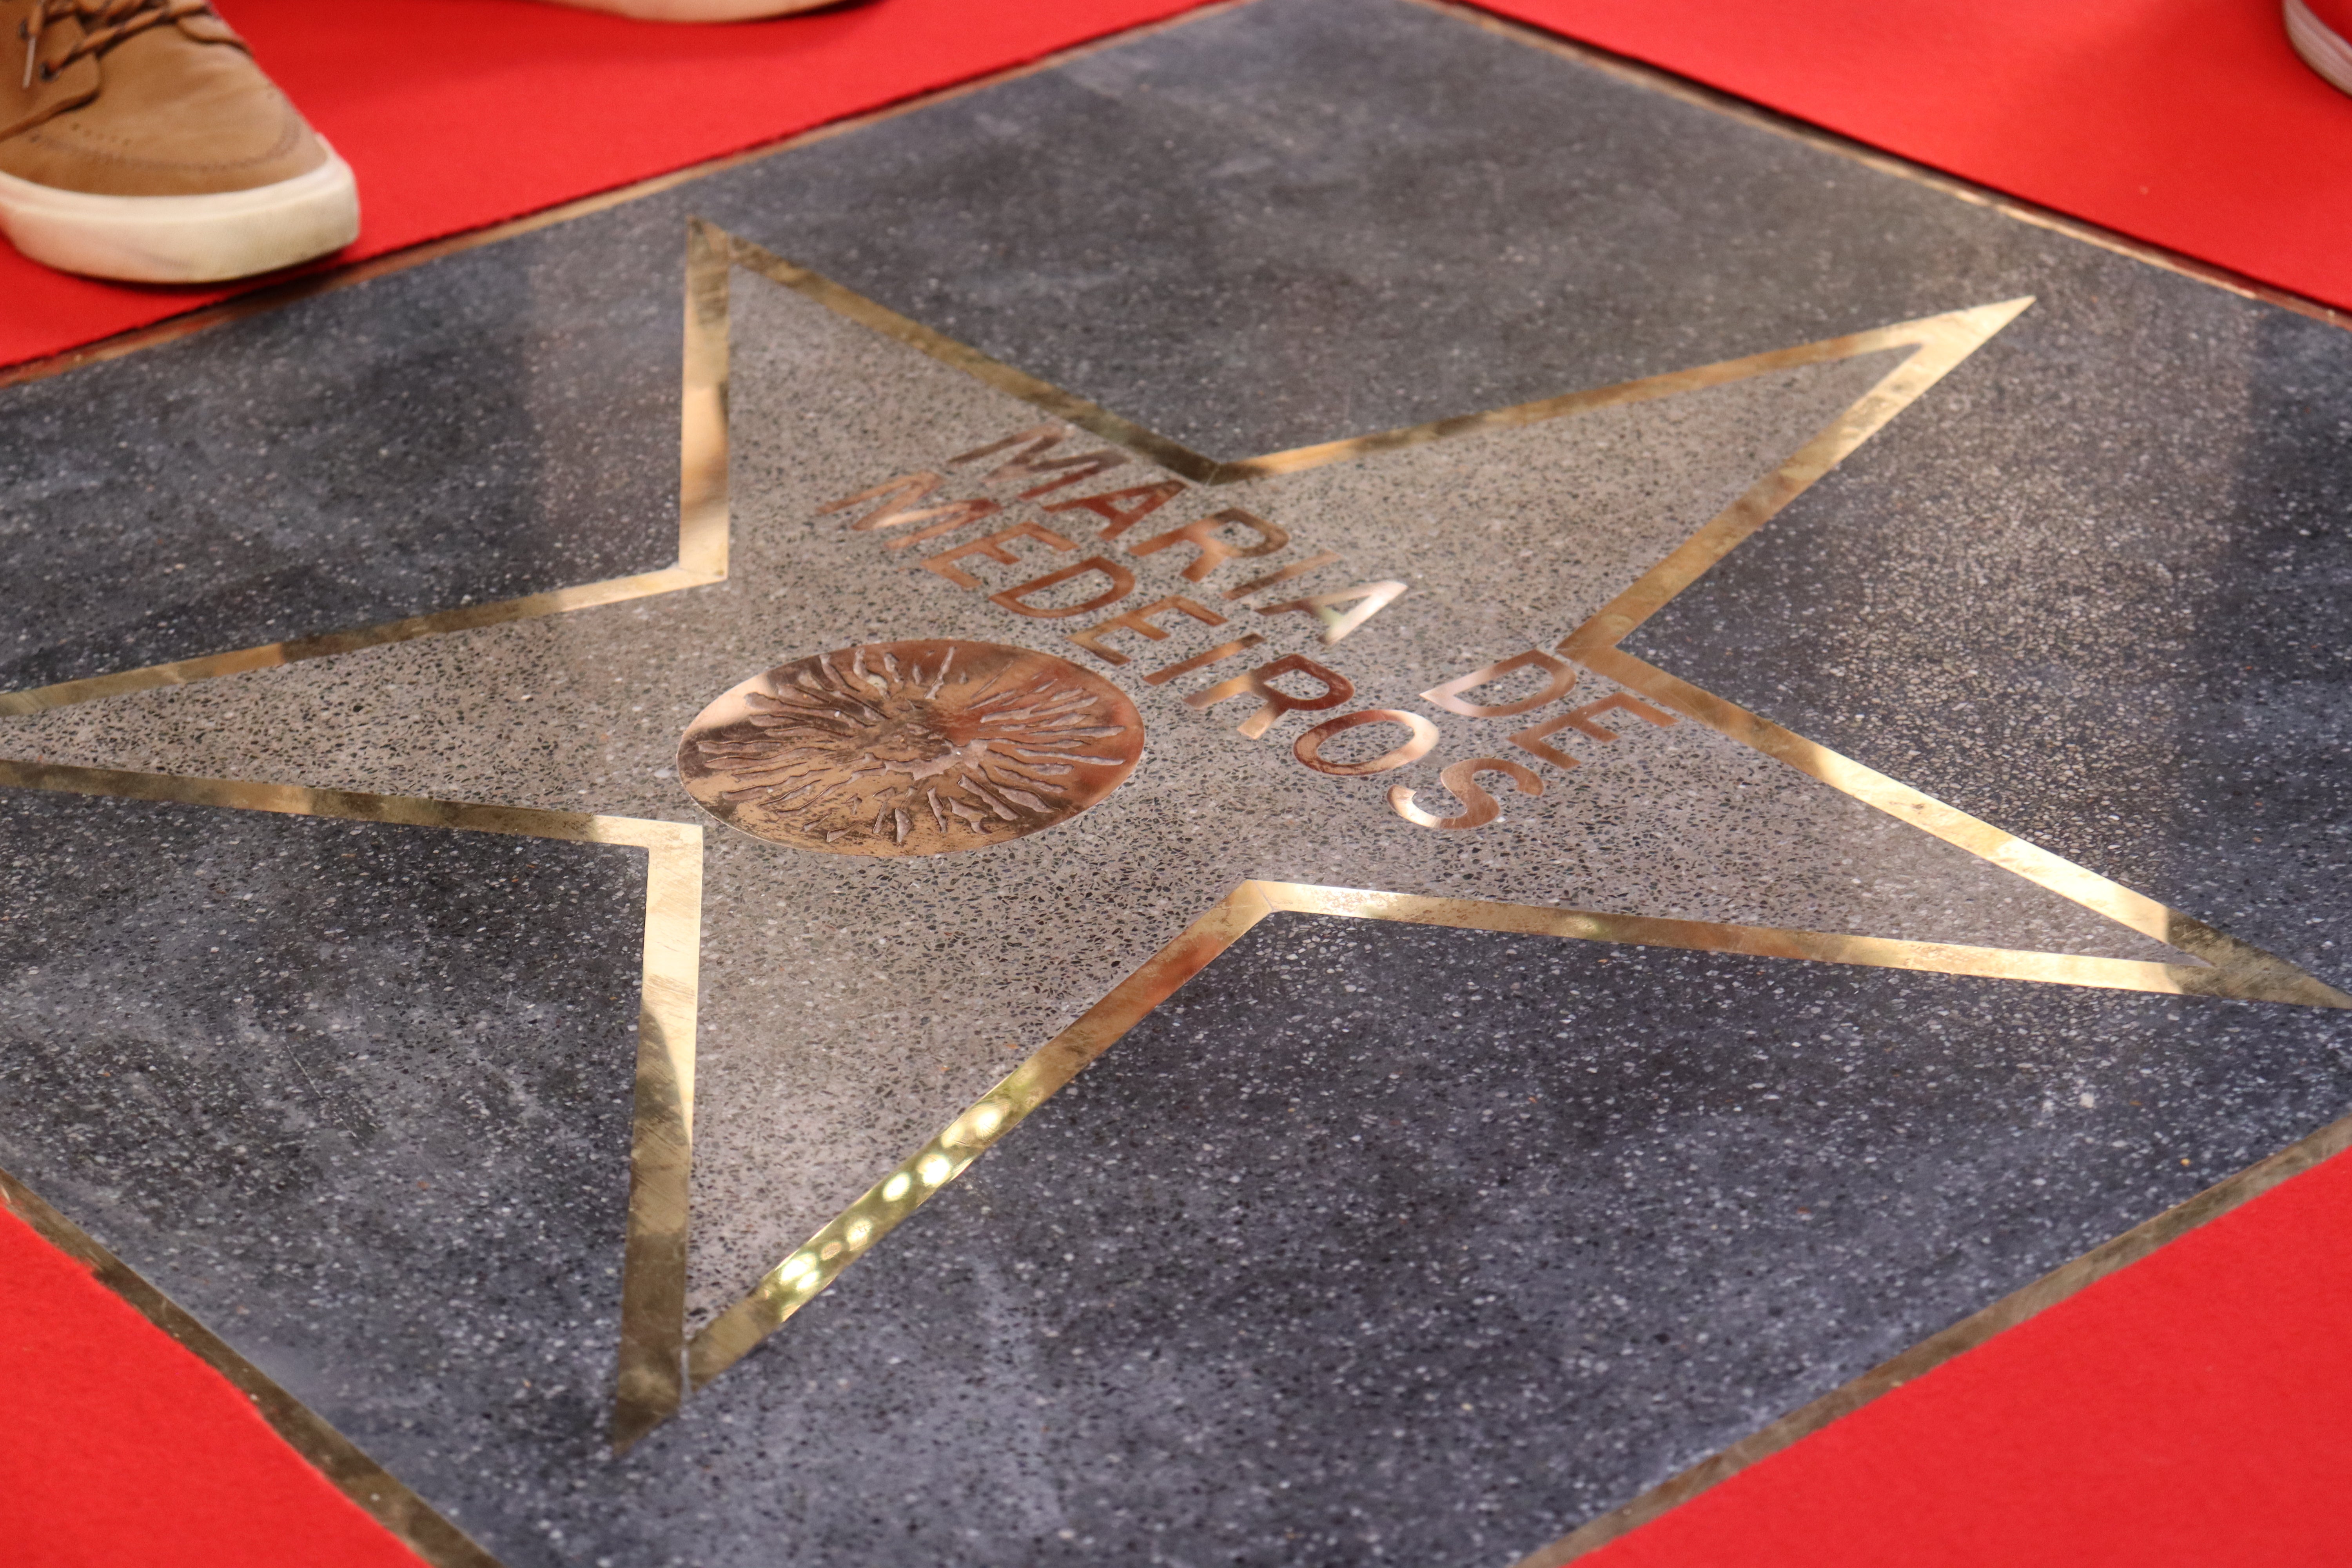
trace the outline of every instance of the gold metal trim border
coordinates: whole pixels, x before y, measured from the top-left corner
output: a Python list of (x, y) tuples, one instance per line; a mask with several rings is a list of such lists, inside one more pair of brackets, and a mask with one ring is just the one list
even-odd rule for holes
[[(1678, 394), (1762, 374), (1898, 349), (1912, 351), (1828, 426), (1559, 646), (1593, 668), (1852, 795), (2163, 942), (2175, 935), (2213, 967), (2144, 963), (1790, 932), (1738, 936), (1743, 928), (1705, 927), (1725, 942), (1756, 941), (1770, 955), (2336, 1006), (2352, 999), (2278, 960), (1698, 690), (1617, 650), (1615, 643), (1811, 486), (2032, 303), (2023, 298), (1519, 405), (1220, 464), (929, 329), (707, 222), (690, 219), (688, 247), (686, 375), (681, 418), (681, 555), (690, 536), (724, 549), (729, 278), (739, 264), (1010, 394), (1204, 483), (1223, 483), (1319, 466), (1442, 439)], [(686, 1345), (687, 1383), (698, 1389), (772, 1331), (938, 1184), (922, 1180), (926, 1167), (952, 1176), (1084, 1063), (1054, 1076), (1084, 1037), (1066, 1030), (966, 1114), (995, 1122), (977, 1143), (978, 1122), (960, 1120), (773, 1270)], [(674, 1362), (657, 1328), (625, 1336), (625, 1377), (613, 1437), (623, 1450), (677, 1409)], [(1072, 1027), (1097, 1028), (1149, 989), (1145, 976), (1181, 967), (1171, 952), (1210, 955), (1198, 923)], [(1460, 918), (1483, 929), (1546, 931), (1554, 921), (1615, 920), (1628, 931), (1655, 921), (1494, 904), (1483, 919)], [(1349, 912), (1400, 919), (1444, 900), (1360, 892)], [(681, 1314), (684, 1243), (682, 1194), (675, 1236)], [(1130, 1017), (1086, 1052), (1088, 1060), (1134, 1021)], [(793, 1276), (793, 1259), (838, 1248)], [(649, 1215), (644, 1246), (669, 1234)]]
[(2350, 330), (2352, 312), (2254, 278), (2246, 274), (1947, 173), (1638, 59), (1488, 10), (1475, 0), (1409, 0), (1429, 10), (1688, 104), (1703, 109), (2027, 224), (2238, 295)]
[[(2279, 958), (1748, 712), (1622, 651), (1617, 645), (2032, 305), (2023, 297), (1517, 405), (1223, 463), (1217, 462), (930, 330), (752, 243), (697, 220), (693, 264), (720, 274), (739, 264), (1082, 428), (1135, 449), (1159, 464), (1210, 485), (1295, 471), (1450, 438), (1660, 398), (1768, 374), (1894, 351), (1908, 351), (1872, 387), (1657, 564), (1559, 641), (1556, 650), (1685, 716), (1801, 770), (1825, 784), (2222, 972), (2210, 994), (2322, 1006), (2352, 1006), (2352, 997)], [(714, 291), (708, 276), (688, 282), (697, 297)]]
[(702, 227), (688, 229), (681, 409), (678, 559), (668, 568), (489, 603), (433, 612), (369, 627), (344, 630), (1, 693), (0, 717), (24, 716), (89, 700), (341, 654), (420, 637), (548, 616), (724, 582), (729, 561), (727, 267), (713, 268), (698, 247), (707, 243)]
[(2168, 964), (1730, 926), (1254, 881), (1242, 886), (777, 1266), (688, 1342), (688, 1386), (697, 1391), (747, 1353), (864, 1252), (1257, 920), (1276, 907), (1351, 915), (2060, 984), (2347, 1008), (2352, 997), (2273, 956), (1767, 721), (1618, 650), (1618, 642), (1841, 462), (2034, 302), (2020, 298), (1536, 402), (1226, 463), (1218, 462), (898, 314), (810, 270), (700, 221), (706, 266), (740, 265), (1093, 434), (1118, 443), (1200, 484), (1221, 484), (1321, 466), (1446, 438), (1675, 395), (1764, 374), (1897, 350), (1910, 351), (1826, 426), (1557, 646), (1560, 653), (1875, 807), (2200, 961)]
[(683, 1394), (682, 1369), (700, 929), (703, 833), (698, 826), (622, 817), (1, 760), (0, 786), (641, 847), (647, 852), (638, 1042), (634, 1076), (629, 1194), (622, 1277), (621, 1329), (611, 1439), (623, 1451), (676, 1411)]
[(2352, 1006), (2352, 997), (2267, 952), (1779, 726), (1622, 650), (1621, 642), (1852, 453), (2032, 303), (2021, 299), (1871, 331), (1797, 350), (1758, 356), (1761, 370), (1838, 359), (1905, 346), (1914, 350), (1856, 402), (1659, 563), (1558, 643), (1554, 650), (1675, 711), (1811, 775), (1826, 784), (2133, 930), (2215, 966), (2225, 983), (2208, 994), (2325, 1006)]
[[(750, 1350), (894, 1226), (1256, 921), (1276, 908), (2024, 980), (2330, 1006), (2352, 1006), (2352, 998), (2271, 955), (1787, 731), (1622, 652), (1618, 642), (2032, 302), (2017, 300), (1505, 408), (1227, 462), (1213, 459), (947, 337), (702, 220), (689, 219), (686, 379), (681, 412), (681, 561), (664, 572), (290, 643), (0, 696), (0, 716), (718, 581), (724, 577), (728, 276), (740, 264), (1074, 425), (1129, 447), (1196, 483), (1218, 485), (1304, 469), (1450, 437), (1675, 395), (1753, 375), (1901, 347), (1914, 351), (1832, 425), (1559, 646), (1592, 668), (1860, 799), (2200, 960), (2203, 964), (2172, 965), (1727, 926), (1258, 882), (1255, 910), (1229, 896), (786, 1260), (685, 1347), (688, 1383), (697, 1390)], [(1675, 79), (1440, 0), (1419, 1), (1515, 38), (2128, 256), (2341, 324), (2342, 314), (1911, 166)], [(625, 1309), (625, 1406), (615, 1410), (614, 1443), (622, 1450), (676, 1410), (677, 1395), (658, 1333), (633, 1340)], [(2162, 1216), (2053, 1273), (2053, 1279), (2162, 1225)], [(677, 1199), (678, 1304), (683, 1307), (684, 1195)], [(680, 1121), (690, 1127), (690, 1024)], [(1973, 1318), (1906, 1354), (1917, 1354), (1979, 1322)], [(507, 811), (411, 801), (434, 811)], [(1211, 6), (1160, 26), (1175, 26), (1227, 6)], [(201, 781), (231, 791), (277, 787)], [(639, 1210), (633, 1186), (632, 1247)]]
[(1560, 1568), (1650, 1521), (1731, 1477), (2139, 1260), (2180, 1237), (2352, 1147), (2352, 1116), (2338, 1121), (2061, 1266), (1969, 1317), (1920, 1342), (1856, 1378), (1513, 1563), (1511, 1568)]
[(2170, 994), (2241, 995), (2216, 968), (1895, 940), (1258, 880), (1245, 880), (795, 1250), (692, 1339), (688, 1352), (689, 1384), (697, 1392), (757, 1346), (889, 1232), (1261, 920), (1276, 912), (1297, 912), (1575, 940)]
[(894, 339), (1083, 430), (1120, 444), (1195, 484), (1220, 486), (1295, 472), (1480, 432), (1516, 428), (1550, 419), (1673, 396), (1756, 376), (1901, 348), (1919, 350), (1844, 416), (1855, 433), (1814, 471), (1799, 472), (1804, 454), (1783, 465), (1792, 497), (2032, 302), (2028, 297), (1494, 409), (1233, 460), (1217, 460), (917, 322), (845, 287), (700, 219), (693, 219), (698, 264), (718, 269), (729, 261), (782, 284), (879, 334)]
[(496, 1559), (366, 1454), (132, 1269), (5, 1170), (0, 1170), (0, 1205), (27, 1223), (42, 1238), (89, 1271), (97, 1280), (228, 1382), (302, 1458), (432, 1568), (500, 1568)]
[(2352, 1007), (2352, 996), (2263, 950), (1983, 821), (1697, 688), (1612, 646), (1580, 645), (1572, 656), (1591, 669), (1676, 712), (1781, 761), (1843, 793), (2152, 939), (2165, 943), (2212, 967), (2187, 971), (2210, 977), (2196, 988), (2202, 994), (2326, 1007)]

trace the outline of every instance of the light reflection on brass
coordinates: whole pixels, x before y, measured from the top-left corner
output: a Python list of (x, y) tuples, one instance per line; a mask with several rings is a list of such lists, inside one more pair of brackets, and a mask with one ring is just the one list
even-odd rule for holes
[(1237, 639), (1223, 643), (1174, 664), (1160, 668), (1142, 677), (1147, 684), (1163, 684), (1197, 670), (1231, 658), (1264, 642), (1263, 634), (1250, 633)]
[(1181, 481), (1170, 480), (1041, 505), (1041, 510), (1053, 514), (1076, 510), (1089, 510), (1103, 520), (1096, 536), (1102, 541), (1115, 541), (1139, 521), (1191, 488)]
[(825, 516), (871, 502), (879, 503), (849, 524), (851, 531), (871, 531), (926, 523), (913, 532), (887, 540), (886, 548), (896, 551), (944, 535), (1001, 510), (1000, 503), (985, 499), (967, 500), (916, 508), (912, 503), (928, 498), (945, 482), (944, 477), (933, 470), (898, 477), (818, 507), (817, 515)]
[(730, 335), (730, 241), (724, 233), (698, 222), (688, 223), (680, 426), (680, 541), (676, 572), (690, 574), (700, 582), (721, 582), (729, 571)]
[[(1322, 622), (1324, 628), (1320, 640), (1326, 645), (1336, 644), (1360, 627), (1373, 616), (1408, 592), (1408, 585), (1402, 581), (1385, 580), (1329, 593), (1310, 595), (1258, 609), (1263, 616), (1301, 612)], [(1341, 616), (1339, 606), (1353, 604), (1357, 607)]]
[(698, 1390), (756, 1346), (915, 1209), (1016, 1126), (1035, 1108), (1270, 910), (1246, 882), (1192, 924), (788, 1257), (692, 1339), (688, 1360), (690, 1385)]
[(806, 850), (887, 857), (922, 856), (987, 847), (1052, 826), (1099, 802), (1129, 775), (1142, 753), (1143, 728), (1132, 703), (1118, 689), (1075, 664), (1034, 650), (963, 640), (938, 639), (864, 645), (800, 659), (746, 680), (711, 703), (688, 727), (678, 752), (678, 777), (698, 804), (724, 823), (762, 838)]
[(691, 1150), (701, 896), (701, 830), (694, 826), (610, 816), (0, 760), (0, 785), (304, 816), (637, 847), (648, 854), (639, 1026), (631, 1141), (628, 1223), (624, 1245), (621, 1336), (611, 1440), (622, 1451), (675, 1411), (681, 1394), (688, 1184)]
[(1126, 465), (1131, 460), (1127, 453), (1103, 448), (1050, 459), (1043, 456), (1069, 437), (1069, 432), (1051, 424), (1028, 427), (995, 443), (950, 458), (950, 466), (963, 466), (1026, 442), (1026, 446), (980, 479), (982, 484), (1017, 483), (1032, 478), (1045, 481), (1020, 492), (1020, 500), (1033, 500), (1054, 491)]
[[(1207, 964), (1271, 912), (1290, 911), (1554, 938), (2171, 994), (2210, 993), (2215, 971), (2200, 967), (1892, 940), (1250, 879), (1244, 882), (773, 1268), (694, 1338), (688, 1347), (689, 1384), (698, 1390), (764, 1340), (877, 1242)], [(2336, 1148), (2352, 1142), (2352, 1119), (2329, 1131)]]
[(1251, 883), (1276, 909), (1468, 929), (1944, 973), (2172, 994), (2214, 994), (2215, 972), (2210, 968), (1730, 924), (1286, 883)]
[[(1261, 739), (1279, 717), (1287, 712), (1318, 710), (1338, 706), (1352, 699), (1354, 686), (1342, 675), (1300, 654), (1286, 655), (1248, 672), (1183, 698), (1186, 705), (1201, 711), (1236, 697), (1255, 697), (1262, 704), (1235, 728), (1238, 733), (1248, 739)], [(1285, 675), (1303, 676), (1318, 683), (1324, 689), (1313, 698), (1301, 698), (1277, 689), (1272, 682)]]
[(1497, 772), (1508, 776), (1522, 795), (1541, 795), (1545, 784), (1530, 769), (1514, 762), (1488, 756), (1453, 763), (1440, 771), (1440, 783), (1464, 804), (1464, 812), (1441, 818), (1414, 804), (1415, 791), (1402, 785), (1392, 785), (1388, 792), (1389, 803), (1399, 816), (1423, 827), (1445, 830), (1472, 829), (1488, 825), (1501, 815), (1500, 804), (1475, 781), (1482, 773)]
[(1019, 564), (1019, 558), (1005, 547), (1013, 541), (1025, 538), (1047, 544), (1051, 549), (1072, 553), (1079, 547), (1073, 542), (1033, 521), (1024, 521), (922, 560), (920, 566), (964, 588), (982, 591), (987, 585), (953, 563), (976, 554), (1001, 564)]
[[(313, 1468), (432, 1568), (499, 1568), (496, 1560), (370, 1457), (234, 1350), (202, 1323), (5, 1170), (0, 1170), (0, 1208), (7, 1209), (236, 1389), (259, 1416)], [(153, 1561), (142, 1552), (136, 1560)]]
[(1633, 714), (1654, 727), (1670, 727), (1677, 721), (1675, 716), (1623, 693), (1617, 693), (1571, 710), (1561, 717), (1559, 723), (1603, 742), (1614, 742), (1617, 734), (1597, 722), (1599, 716), (1612, 710), (1622, 710)]
[(1543, 742), (1547, 738), (1570, 724), (1571, 716), (1563, 715), (1513, 732), (1507, 737), (1511, 743), (1564, 770), (1570, 770), (1581, 765), (1579, 759)]
[[(1507, 717), (1526, 712), (1557, 700), (1571, 688), (1578, 677), (1573, 666), (1540, 650), (1530, 651), (1486, 665), (1421, 693), (1423, 700), (1449, 711), (1471, 718)], [(1548, 679), (1536, 695), (1500, 704), (1482, 705), (1464, 700), (1464, 694), (1530, 666), (1542, 668)]]
[[(1137, 585), (1133, 574), (1122, 564), (1105, 556), (1097, 555), (989, 595), (991, 603), (1031, 618), (1059, 619), (1092, 613), (1127, 597)], [(1110, 585), (1088, 599), (1069, 605), (1042, 607), (1029, 602), (1032, 595), (1042, 594), (1090, 574), (1101, 575)]]
[[(1322, 721), (1300, 734), (1294, 745), (1294, 756), (1303, 764), (1320, 773), (1342, 776), (1363, 776), (1396, 770), (1421, 759), (1434, 748), (1440, 737), (1436, 727), (1423, 717), (1405, 710), (1377, 709), (1361, 710)], [(1336, 763), (1322, 758), (1321, 748), (1328, 740), (1350, 729), (1375, 723), (1393, 723), (1406, 728), (1407, 739), (1394, 749), (1365, 762)]]
[[(675, 1412), (683, 1394), (681, 1369), (685, 1320), (702, 889), (700, 829), (662, 823), (665, 831), (644, 834), (648, 851), (638, 1040), (632, 1132), (629, 1218), (624, 1245), (622, 1343), (610, 1441), (622, 1453)], [(628, 842), (613, 825), (625, 819), (597, 818), (601, 842)]]
[(1156, 625), (1152, 616), (1180, 613), (1211, 626), (1226, 624), (1226, 617), (1183, 595), (1168, 595), (1143, 606), (1109, 618), (1081, 631), (1067, 634), (1067, 639), (1115, 666), (1129, 663), (1130, 656), (1103, 644), (1099, 638), (1115, 630), (1128, 630), (1155, 640), (1165, 640), (1172, 634)]
[(1224, 592), (1223, 596), (1229, 600), (1242, 598), (1263, 589), (1293, 580), (1327, 565), (1339, 563), (1343, 558), (1339, 552), (1325, 551), (1316, 555), (1245, 582)]
[[(1198, 553), (1181, 572), (1185, 580), (1195, 583), (1204, 581), (1220, 565), (1230, 559), (1260, 557), (1279, 552), (1291, 542), (1285, 529), (1241, 508), (1230, 508), (1129, 546), (1129, 553), (1144, 557), (1178, 544), (1191, 544)], [(1223, 537), (1221, 531), (1228, 525), (1246, 529), (1259, 535), (1255, 542), (1244, 548)]]

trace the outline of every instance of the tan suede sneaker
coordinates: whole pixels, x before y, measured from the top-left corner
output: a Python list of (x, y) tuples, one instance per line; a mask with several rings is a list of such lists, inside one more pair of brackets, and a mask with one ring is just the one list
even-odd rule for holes
[(230, 279), (292, 265), (341, 248), (358, 234), (358, 199), (352, 173), (259, 69), (238, 37), (202, 0), (0, 0), (0, 226), (23, 254), (64, 270), (145, 282), (199, 282)]

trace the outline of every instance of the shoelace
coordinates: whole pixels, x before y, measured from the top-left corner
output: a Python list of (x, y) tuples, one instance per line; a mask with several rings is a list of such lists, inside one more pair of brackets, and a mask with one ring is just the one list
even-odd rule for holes
[[(35, 0), (29, 17), (19, 27), (26, 45), (22, 86), (30, 89), (37, 68), (46, 81), (79, 59), (102, 51), (150, 27), (210, 11), (209, 0)], [(83, 37), (57, 59), (43, 61), (38, 58), (41, 35), (52, 22), (77, 18), (82, 24)]]

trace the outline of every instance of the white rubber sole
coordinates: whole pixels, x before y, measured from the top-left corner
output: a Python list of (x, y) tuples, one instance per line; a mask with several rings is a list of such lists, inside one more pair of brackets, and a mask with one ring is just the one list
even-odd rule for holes
[(2304, 60), (2336, 88), (2352, 94), (2352, 44), (2320, 22), (2302, 0), (2284, 0), (2284, 22), (2290, 42)]
[(18, 250), (33, 259), (67, 271), (130, 281), (173, 283), (220, 281), (277, 269), (328, 254), (352, 242), (359, 230), (357, 186), (350, 168), (330, 148), (327, 163), (294, 178), (254, 189), (198, 195), (127, 196), (96, 195), (53, 188), (0, 173), (0, 227)]

